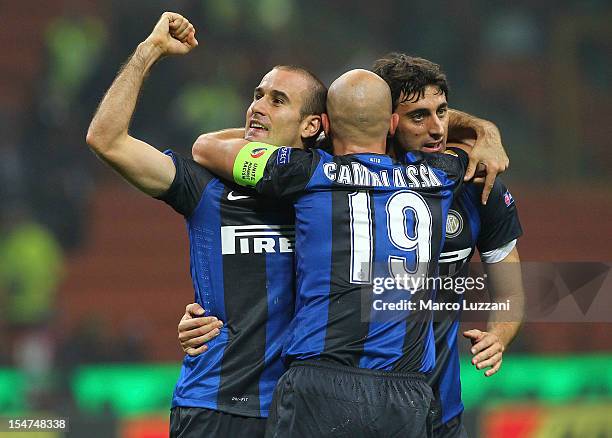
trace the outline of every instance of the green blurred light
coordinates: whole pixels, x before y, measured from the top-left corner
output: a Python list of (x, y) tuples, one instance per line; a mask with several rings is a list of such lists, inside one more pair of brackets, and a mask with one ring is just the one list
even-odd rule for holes
[[(485, 378), (482, 371), (478, 371), (469, 363), (470, 357), (464, 356), (461, 361), (462, 394), (465, 407), (469, 409), (485, 403), (489, 406), (508, 401), (538, 401), (550, 404), (559, 404), (574, 400), (599, 400), (612, 398), (612, 355), (558, 356), (536, 356), (509, 354), (504, 357), (503, 369), (493, 377)], [(166, 411), (170, 408), (172, 393), (180, 371), (180, 364), (114, 364), (79, 367), (72, 377), (72, 390), (80, 409), (93, 413), (109, 409), (121, 416), (129, 416)], [(25, 377), (21, 372), (9, 369), (0, 369), (0, 412), (11, 413), (22, 412), (25, 408)]]
[(257, 0), (254, 5), (255, 6), (258, 17), (257, 23), (271, 31), (276, 31), (282, 29), (289, 24), (294, 11), (294, 5), (292, 0)]
[(25, 377), (22, 373), (12, 369), (4, 368), (0, 368), (0, 412), (5, 415), (12, 414), (18, 414), (25, 411), (25, 383), (26, 385)]
[(141, 365), (125, 364), (123, 365), (107, 365), (82, 367), (76, 371), (72, 381), (72, 388), (79, 406), (85, 411), (96, 412), (109, 408), (121, 415), (134, 415), (151, 412), (155, 412), (165, 409), (169, 410), (173, 391), (181, 367), (177, 364), (159, 365)]
[(539, 400), (555, 404), (564, 403), (570, 400), (592, 396), (612, 396), (612, 355), (562, 356), (534, 356), (509, 354), (504, 356), (503, 368), (493, 377), (484, 377), (484, 372), (476, 370), (470, 362), (471, 357), (466, 356), (461, 359), (462, 398), (465, 408), (469, 409), (485, 402), (490, 403), (498, 401), (519, 400)]

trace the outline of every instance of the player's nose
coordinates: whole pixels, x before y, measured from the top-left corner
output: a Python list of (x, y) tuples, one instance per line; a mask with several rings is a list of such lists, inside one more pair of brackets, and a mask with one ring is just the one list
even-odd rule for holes
[(442, 137), (445, 134), (444, 129), (444, 125), (442, 121), (439, 117), (435, 116), (433, 116), (429, 128), (429, 133), (433, 138), (438, 139)]
[(253, 101), (250, 107), (250, 110), (252, 114), (258, 114), (263, 115), (267, 114), (267, 106), (264, 98), (262, 98)]

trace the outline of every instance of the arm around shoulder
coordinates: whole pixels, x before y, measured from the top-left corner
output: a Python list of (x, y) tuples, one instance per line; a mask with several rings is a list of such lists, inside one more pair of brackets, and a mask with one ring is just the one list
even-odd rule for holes
[(243, 138), (238, 138), (234, 135), (227, 136), (223, 130), (218, 132), (200, 135), (194, 144), (192, 150), (193, 157), (196, 162), (222, 178), (229, 181), (234, 181), (233, 168), (239, 153), (249, 142)]

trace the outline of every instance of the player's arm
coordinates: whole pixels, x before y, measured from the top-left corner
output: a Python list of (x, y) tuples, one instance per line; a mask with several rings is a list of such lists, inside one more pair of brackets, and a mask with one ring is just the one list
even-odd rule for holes
[(481, 201), (485, 205), (493, 187), (497, 174), (504, 172), (509, 167), (509, 159), (502, 144), (500, 132), (496, 125), (489, 121), (477, 118), (466, 113), (453, 109), (449, 113), (448, 141), (463, 143), (469, 139), (475, 140), (473, 149), (469, 152), (470, 160), (465, 177), (466, 181), (472, 179), (477, 173), (477, 167), (480, 162), (486, 167), (486, 176), (483, 181), (476, 178), (475, 182), (484, 182), (485, 186), (483, 192)]
[(215, 142), (219, 142), (239, 140), (244, 139), (245, 133), (245, 128), (230, 128), (209, 133), (205, 133), (200, 135), (192, 147), (192, 156), (196, 162), (204, 161), (207, 158), (201, 154), (206, 154), (207, 147), (215, 147), (211, 145)]
[(192, 155), (194, 158), (204, 151), (203, 150), (210, 142), (230, 140), (237, 140), (244, 139), (245, 133), (245, 128), (230, 128), (209, 133), (205, 133), (200, 135), (194, 144), (192, 148)]
[(221, 177), (247, 187), (253, 188), (260, 193), (265, 195), (279, 198), (295, 196), (304, 190), (310, 178), (315, 164), (319, 161), (313, 152), (291, 147), (281, 147), (259, 142), (251, 142), (241, 139), (231, 139), (219, 140), (213, 136), (204, 135), (199, 137), (193, 149), (197, 151), (197, 156), (194, 156), (195, 161)]
[(244, 139), (244, 129), (229, 129), (200, 135), (192, 147), (192, 154), (195, 161), (217, 175), (229, 181), (233, 181), (233, 167), (237, 157), (242, 148), (246, 146), (249, 142)]
[[(205, 133), (200, 135), (192, 147), (192, 156), (197, 163), (203, 165), (208, 162), (207, 152), (214, 150), (211, 148), (222, 147), (226, 152), (230, 149), (233, 141), (242, 146), (247, 143), (244, 141), (239, 141), (244, 139), (245, 133), (245, 128), (231, 128), (209, 133)], [(221, 142), (221, 146), (217, 144)]]
[(491, 311), (485, 332), (475, 329), (464, 332), (464, 336), (468, 337), (473, 344), (470, 351), (474, 355), (472, 362), (479, 370), (489, 368), (485, 373), (485, 377), (491, 376), (499, 370), (502, 364), (504, 351), (515, 337), (522, 323), (524, 312), (524, 292), (518, 251), (515, 246), (506, 257), (497, 263), (484, 263), (489, 289), (493, 302), (510, 302), (510, 311)]
[(219, 335), (223, 323), (213, 316), (205, 317), (205, 310), (197, 303), (191, 303), (185, 307), (185, 313), (179, 322), (178, 327), (178, 337), (181, 347), (185, 353), (191, 356), (196, 356), (204, 352), (208, 349), (206, 343)]
[(171, 186), (175, 173), (175, 168), (171, 158), (145, 142), (129, 135), (128, 129), (144, 79), (155, 62), (166, 55), (187, 53), (197, 46), (195, 30), (188, 20), (178, 14), (165, 12), (155, 26), (151, 34), (141, 43), (128, 61), (123, 67), (104, 97), (89, 127), (86, 140), (91, 149), (103, 160), (116, 170), (128, 181), (144, 192), (153, 196), (161, 195)]

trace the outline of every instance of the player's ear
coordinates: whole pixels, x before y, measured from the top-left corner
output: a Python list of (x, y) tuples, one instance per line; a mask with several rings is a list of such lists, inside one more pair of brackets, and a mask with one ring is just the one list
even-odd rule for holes
[(301, 136), (304, 138), (308, 138), (316, 136), (320, 131), (322, 124), (321, 115), (310, 115), (305, 117), (302, 123), (302, 127)]
[(392, 113), (390, 121), (389, 133), (392, 137), (394, 135), (398, 125), (399, 121), (399, 115), (396, 113)]
[(325, 113), (324, 112), (321, 116), (323, 126), (323, 130), (324, 130), (326, 136), (329, 136), (330, 130), (330, 123), (328, 115)]

